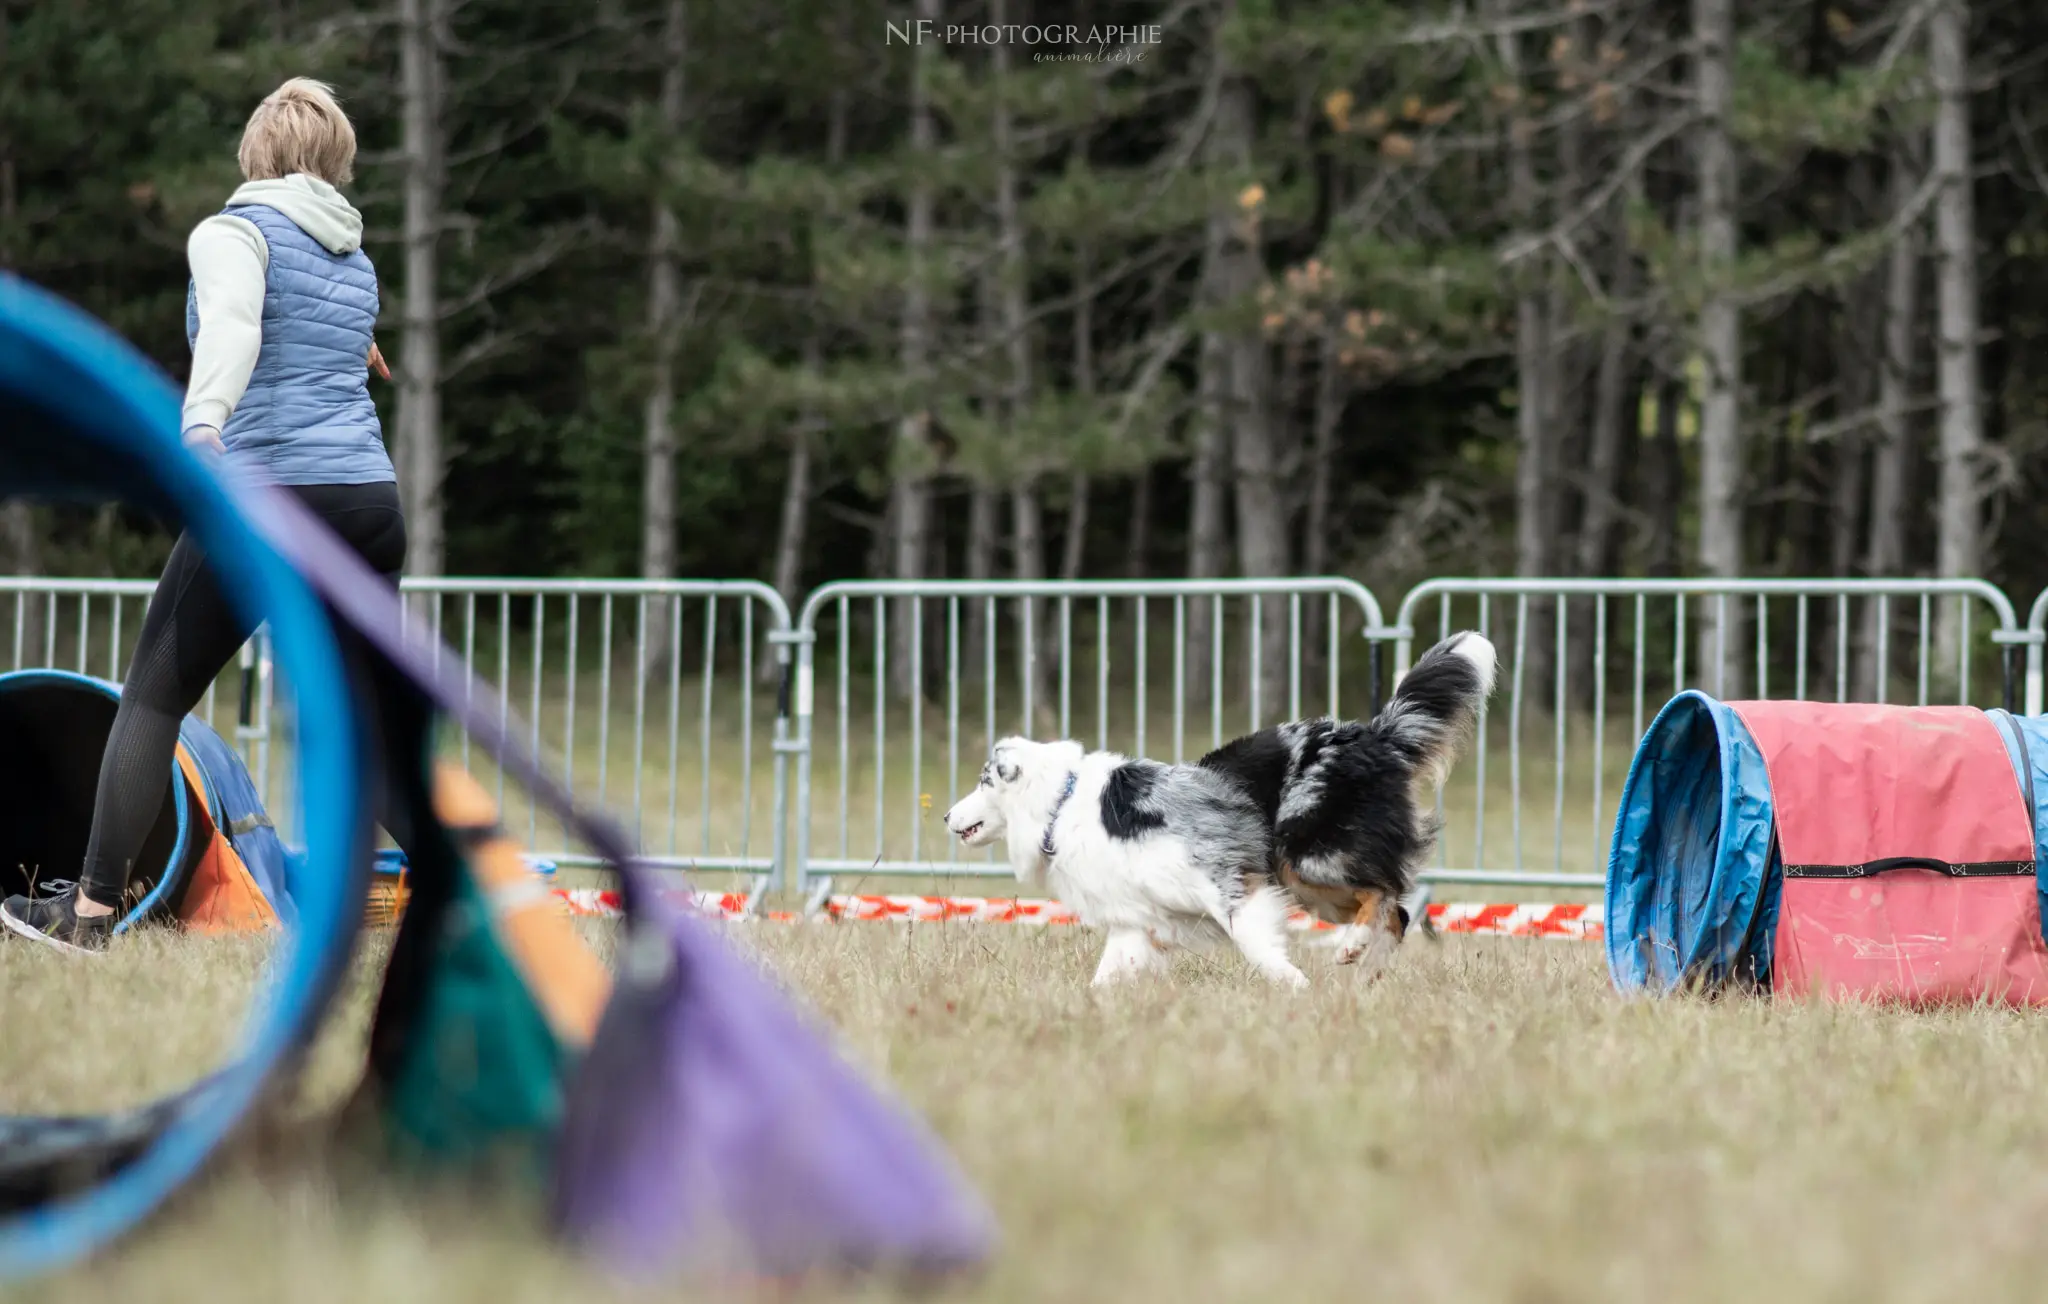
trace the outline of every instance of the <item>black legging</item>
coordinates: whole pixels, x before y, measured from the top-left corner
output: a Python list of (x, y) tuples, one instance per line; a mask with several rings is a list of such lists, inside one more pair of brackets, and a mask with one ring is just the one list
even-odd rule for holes
[[(80, 881), (82, 894), (95, 902), (118, 909), (137, 855), (160, 810), (166, 776), (174, 762), (180, 724), (255, 630), (229, 603), (197, 544), (185, 532), (177, 540), (147, 611), (102, 760), (92, 828)], [(406, 554), (405, 524), (395, 482), (373, 484), (294, 486), (292, 491), (395, 588)]]

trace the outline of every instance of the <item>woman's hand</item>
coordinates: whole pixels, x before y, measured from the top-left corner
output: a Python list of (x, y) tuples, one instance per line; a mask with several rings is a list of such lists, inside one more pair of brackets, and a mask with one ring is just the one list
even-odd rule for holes
[(391, 379), (391, 374), (378, 346), (373, 339), (368, 356), (368, 364), (371, 370), (388, 383)]
[(196, 425), (184, 431), (183, 442), (188, 449), (200, 453), (210, 452), (216, 455), (224, 455), (225, 450), (218, 429), (208, 425)]

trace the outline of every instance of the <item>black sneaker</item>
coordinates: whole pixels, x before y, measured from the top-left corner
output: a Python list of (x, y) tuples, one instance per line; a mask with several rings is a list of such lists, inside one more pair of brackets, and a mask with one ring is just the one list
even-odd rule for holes
[(0, 905), (0, 926), (27, 939), (72, 953), (97, 953), (107, 949), (118, 916), (114, 913), (80, 919), (75, 910), (78, 890), (75, 885), (67, 890), (31, 899), (23, 896), (12, 896)]

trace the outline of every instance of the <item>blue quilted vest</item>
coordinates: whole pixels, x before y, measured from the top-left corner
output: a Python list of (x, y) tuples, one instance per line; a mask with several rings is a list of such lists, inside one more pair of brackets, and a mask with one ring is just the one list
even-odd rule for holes
[[(395, 471), (383, 441), (380, 421), (367, 387), (367, 359), (380, 302), (375, 270), (365, 252), (335, 255), (279, 211), (264, 205), (235, 205), (222, 211), (255, 224), (269, 245), (259, 354), (246, 392), (221, 433), (228, 460), (261, 479), (280, 485), (363, 484), (396, 481)], [(195, 293), (188, 281), (186, 316), (188, 346), (196, 343), (199, 327)]]

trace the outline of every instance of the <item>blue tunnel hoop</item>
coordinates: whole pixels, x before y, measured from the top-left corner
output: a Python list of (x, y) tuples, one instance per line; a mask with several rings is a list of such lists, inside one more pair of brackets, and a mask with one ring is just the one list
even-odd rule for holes
[[(272, 1075), (320, 1022), (337, 968), (347, 959), (360, 909), (357, 863), (368, 826), (363, 744), (352, 690), (333, 628), (312, 589), (252, 524), (238, 495), (180, 445), (180, 397), (149, 360), (90, 316), (15, 277), (0, 272), (0, 439), (21, 455), (0, 468), (0, 487), (152, 498), (180, 518), (205, 550), (231, 601), (267, 620), (281, 670), (293, 682), (301, 725), (297, 758), (307, 856), (296, 925), (270, 960), (269, 974), (233, 1058), (141, 1154), (100, 1185), (0, 1221), (0, 1280), (43, 1273), (78, 1258), (136, 1225), (194, 1173), (241, 1119)], [(84, 448), (46, 444), (31, 453), (22, 449), (32, 439), (80, 441)]]
[[(121, 917), (114, 927), (116, 933), (123, 932), (147, 917), (178, 884), (179, 875), (172, 871), (184, 860), (191, 842), (193, 821), (188, 792), (184, 783), (173, 783), (171, 787), (175, 832), (174, 844), (168, 853), (166, 871), (140, 900)], [(117, 701), (121, 690), (118, 684), (77, 672), (57, 669), (26, 669), (0, 674), (0, 692), (27, 686), (58, 685), (104, 695)]]

